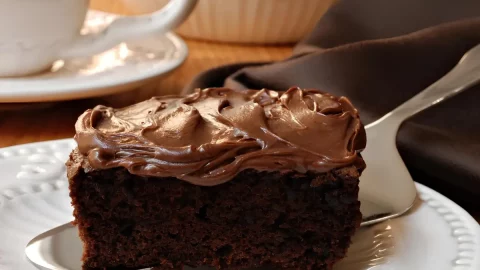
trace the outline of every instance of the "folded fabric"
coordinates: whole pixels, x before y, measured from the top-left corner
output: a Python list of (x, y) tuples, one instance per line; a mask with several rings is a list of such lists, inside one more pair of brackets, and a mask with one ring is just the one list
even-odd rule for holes
[[(453, 1), (449, 0), (397, 0), (393, 1), (375, 0), (341, 0), (321, 18), (314, 31), (295, 47), (292, 57), (281, 62), (236, 64), (213, 69), (201, 74), (187, 87), (187, 91), (197, 87), (227, 86), (239, 89), (259, 89), (264, 88), (283, 90), (293, 86), (321, 89), (334, 94), (347, 96), (359, 110), (363, 122), (367, 124), (381, 117), (443, 76), (456, 64), (465, 52), (480, 42), (480, 0)], [(477, 205), (480, 194), (480, 87), (476, 86), (411, 118), (402, 125), (397, 138), (397, 146), (414, 179), (435, 189), (461, 203)], [(367, 144), (376, 144), (373, 140)]]

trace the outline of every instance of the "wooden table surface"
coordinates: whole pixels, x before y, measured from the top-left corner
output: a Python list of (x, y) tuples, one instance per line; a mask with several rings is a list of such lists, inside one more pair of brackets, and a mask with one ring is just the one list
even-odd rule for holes
[[(99, 104), (107, 104), (113, 106), (123, 106), (146, 99), (152, 96), (177, 93), (199, 73), (216, 66), (232, 63), (254, 61), (272, 61), (284, 59), (290, 55), (292, 50), (292, 46), (248, 46), (214, 43), (190, 40), (186, 40), (190, 53), (184, 64), (166, 77), (160, 79), (128, 92), (104, 97), (80, 100), (51, 103), (31, 104), (0, 104), (0, 147), (3, 147), (26, 143), (65, 138), (71, 138), (74, 134), (74, 124), (78, 116), (85, 110)], [(121, 0), (92, 0), (91, 5), (95, 9), (122, 14), (131, 14), (128, 9), (123, 6)], [(468, 210), (480, 223), (480, 208)]]

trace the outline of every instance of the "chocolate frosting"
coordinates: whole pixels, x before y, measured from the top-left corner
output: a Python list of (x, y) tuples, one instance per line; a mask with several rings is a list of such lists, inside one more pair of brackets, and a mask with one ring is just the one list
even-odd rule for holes
[(99, 106), (85, 112), (76, 123), (76, 139), (80, 153), (85, 156), (89, 167), (96, 169), (105, 169), (117, 167), (123, 167), (133, 174), (145, 176), (175, 177), (196, 185), (209, 186), (221, 184), (233, 178), (236, 174), (245, 169), (276, 171), (293, 171), (304, 172), (308, 171), (325, 172), (332, 169), (349, 165), (361, 158), (357, 155), (365, 146), (364, 130), (357, 111), (346, 97), (338, 98), (317, 90), (305, 90), (294, 88), (281, 92), (266, 90), (255, 90), (237, 91), (225, 88), (207, 88), (186, 96), (155, 97), (143, 102), (121, 109)]

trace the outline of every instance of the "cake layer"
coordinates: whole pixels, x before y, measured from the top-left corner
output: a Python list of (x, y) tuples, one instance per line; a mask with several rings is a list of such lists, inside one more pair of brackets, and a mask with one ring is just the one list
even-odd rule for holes
[(313, 171), (319, 173), (350, 165), (360, 158), (357, 153), (365, 147), (365, 136), (357, 111), (345, 97), (338, 98), (317, 90), (305, 90), (294, 88), (281, 92), (266, 90), (255, 90), (239, 91), (223, 88), (202, 89), (188, 96), (176, 96), (158, 97), (121, 109), (99, 106), (85, 112), (79, 119), (76, 125), (76, 139), (80, 151), (87, 159), (85, 168), (97, 170), (124, 167), (132, 174), (145, 176), (174, 177), (197, 185), (208, 186), (217, 185), (228, 181), (244, 169), (253, 169), (260, 171), (295, 171), (300, 172)]
[(75, 138), (78, 144), (67, 163), (70, 192), (75, 218), (84, 246), (84, 269), (135, 269), (147, 267), (162, 269), (180, 269), (185, 266), (205, 266), (220, 269), (304, 269), (331, 270), (335, 262), (344, 257), (352, 236), (361, 221), (358, 198), (358, 179), (365, 166), (359, 153), (365, 146), (365, 133), (356, 110), (345, 97), (338, 98), (320, 91), (292, 88), (286, 91), (255, 90), (239, 91), (223, 88), (210, 88), (185, 96), (158, 97), (121, 109), (99, 106), (85, 112), (77, 121)]
[(75, 208), (74, 213), (81, 237), (84, 243), (84, 269), (131, 269), (156, 266), (160, 269), (180, 269), (184, 266), (210, 266), (219, 269), (249, 269), (261, 267), (265, 269), (305, 269), (330, 270), (334, 262), (343, 257), (350, 243), (350, 238), (360, 223), (359, 203), (357, 199), (359, 171), (363, 170), (363, 164), (353, 165), (325, 173), (309, 172), (302, 174), (295, 172), (261, 172), (251, 169), (245, 170), (226, 183), (214, 186), (197, 186), (172, 177), (166, 178), (145, 177), (130, 174), (124, 167), (86, 172), (81, 164), (83, 157), (74, 152), (68, 165), (72, 202)]

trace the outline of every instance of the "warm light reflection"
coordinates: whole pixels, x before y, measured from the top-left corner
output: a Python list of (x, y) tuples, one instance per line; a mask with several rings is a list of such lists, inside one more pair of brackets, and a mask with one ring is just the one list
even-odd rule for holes
[(90, 11), (87, 16), (84, 27), (80, 31), (82, 35), (85, 35), (90, 33), (94, 33), (98, 32), (102, 30), (114, 20), (114, 16), (107, 16), (101, 15), (101, 16), (96, 13), (91, 13)]
[(125, 43), (122, 43), (113, 49), (96, 56), (91, 59), (91, 63), (80, 71), (81, 74), (87, 74), (85, 75), (97, 73), (116, 67), (125, 65), (125, 61), (130, 54), (131, 53), (128, 47)]
[(59, 60), (55, 62), (54, 62), (51, 68), (51, 72), (56, 72), (60, 70), (60, 69), (64, 67), (65, 63), (63, 60)]

